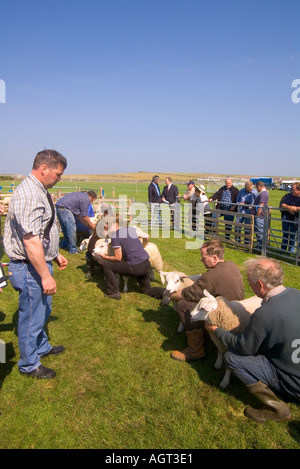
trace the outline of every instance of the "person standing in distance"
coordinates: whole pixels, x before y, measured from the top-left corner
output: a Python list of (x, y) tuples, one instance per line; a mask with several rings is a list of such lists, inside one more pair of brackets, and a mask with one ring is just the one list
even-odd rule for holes
[(19, 295), (18, 335), (20, 358), (18, 364), (20, 372), (25, 375), (37, 378), (55, 378), (55, 371), (42, 365), (40, 360), (48, 354), (56, 355), (65, 351), (64, 346), (51, 346), (45, 331), (45, 326), (51, 313), (52, 303), (52, 297), (56, 292), (56, 283), (52, 275), (53, 271), (52, 260), (57, 263), (59, 270), (64, 270), (68, 262), (59, 252), (59, 232), (55, 218), (56, 214), (53, 202), (48, 190), (60, 181), (62, 175), (67, 165), (67, 161), (61, 154), (54, 150), (43, 150), (36, 155), (31, 173), (26, 177), (16, 189), (12, 197), (4, 229), (4, 248), (10, 260), (8, 274), (12, 285)]

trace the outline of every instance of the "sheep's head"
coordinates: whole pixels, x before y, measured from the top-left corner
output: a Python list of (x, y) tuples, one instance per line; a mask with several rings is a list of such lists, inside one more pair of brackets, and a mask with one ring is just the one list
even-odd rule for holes
[(181, 279), (185, 277), (187, 277), (187, 275), (181, 272), (161, 272), (162, 275), (165, 276), (166, 284), (166, 289), (170, 295), (176, 292), (177, 292), (180, 287)]
[(81, 243), (79, 247), (79, 251), (81, 251), (82, 252), (87, 250), (88, 246), (89, 239), (84, 239)]
[(108, 252), (108, 247), (110, 243), (110, 241), (109, 239), (105, 239), (98, 244), (97, 244), (93, 251), (94, 254), (107, 254)]
[(207, 290), (204, 290), (204, 296), (194, 308), (190, 313), (192, 322), (193, 321), (199, 321), (201, 320), (208, 321), (208, 316), (211, 311), (215, 311), (217, 309), (218, 305), (216, 298), (210, 294)]

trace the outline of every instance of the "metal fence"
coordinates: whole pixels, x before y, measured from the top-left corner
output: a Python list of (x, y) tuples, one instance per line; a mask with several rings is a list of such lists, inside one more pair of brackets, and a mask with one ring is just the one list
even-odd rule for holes
[[(300, 265), (300, 225), (299, 220), (283, 220), (281, 208), (267, 206), (263, 208), (263, 214), (260, 219), (252, 213), (242, 213), (238, 211), (227, 211), (216, 209), (214, 202), (210, 204), (210, 208), (205, 212), (201, 206), (195, 213), (191, 201), (169, 205), (163, 204), (146, 204), (148, 208), (148, 226), (153, 230), (172, 230), (178, 233), (195, 236), (203, 234), (203, 239), (209, 239), (215, 237), (220, 238), (226, 244), (236, 249), (243, 250), (248, 252), (276, 258), (296, 265)], [(129, 219), (141, 224), (146, 223), (145, 212), (139, 217), (131, 214)], [(238, 210), (238, 204), (230, 204), (234, 210)], [(253, 212), (260, 206), (252, 206)], [(131, 206), (131, 211), (135, 205), (134, 201)]]
[[(191, 202), (181, 200), (177, 203), (171, 205), (167, 204), (151, 204), (137, 201), (133, 198), (123, 201), (119, 199), (108, 199), (104, 198), (93, 204), (95, 211), (99, 211), (103, 203), (111, 206), (116, 211), (122, 211), (125, 219), (134, 224), (138, 224), (145, 229), (151, 229), (151, 237), (168, 237), (171, 229), (174, 233), (174, 237), (195, 237), (201, 239), (220, 238), (224, 243), (232, 248), (276, 258), (296, 265), (300, 265), (300, 227), (299, 220), (282, 220), (282, 209), (275, 207), (264, 207), (263, 217), (260, 222), (260, 231), (258, 227), (257, 218), (253, 213), (242, 214), (238, 211), (227, 211), (215, 209), (215, 202), (211, 203), (208, 210), (204, 211), (204, 205), (198, 203), (196, 211)], [(239, 210), (238, 204), (230, 204), (232, 209)], [(1, 223), (0, 225), (0, 238), (1, 236)]]

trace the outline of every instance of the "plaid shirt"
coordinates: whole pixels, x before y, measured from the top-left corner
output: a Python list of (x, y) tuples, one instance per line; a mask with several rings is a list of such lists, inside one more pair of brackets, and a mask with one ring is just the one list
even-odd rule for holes
[(5, 250), (9, 258), (13, 260), (25, 260), (27, 257), (23, 242), (23, 237), (28, 234), (38, 235), (41, 242), (44, 248), (45, 260), (50, 261), (57, 257), (58, 253), (59, 239), (59, 232), (56, 220), (52, 225), (49, 236), (49, 242), (44, 239), (44, 235), (46, 228), (50, 221), (52, 216), (52, 211), (47, 196), (47, 191), (41, 183), (30, 173), (16, 189), (11, 199), (8, 213), (4, 229), (4, 236), (3, 240)]

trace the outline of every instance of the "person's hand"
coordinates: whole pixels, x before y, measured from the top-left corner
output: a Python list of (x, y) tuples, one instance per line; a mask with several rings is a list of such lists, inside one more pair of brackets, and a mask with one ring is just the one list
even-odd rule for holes
[(4, 214), (4, 205), (0, 204), (0, 215)]
[(57, 263), (59, 271), (60, 270), (64, 270), (66, 267), (68, 263), (68, 261), (63, 255), (59, 254), (55, 260), (56, 264)]
[(45, 279), (42, 279), (43, 294), (48, 295), (54, 295), (56, 292), (56, 283), (53, 277), (49, 274)]
[(205, 325), (206, 330), (210, 333), (213, 333), (213, 335), (215, 331), (218, 327), (214, 325), (212, 325), (206, 322)]

